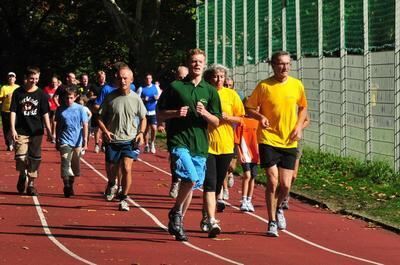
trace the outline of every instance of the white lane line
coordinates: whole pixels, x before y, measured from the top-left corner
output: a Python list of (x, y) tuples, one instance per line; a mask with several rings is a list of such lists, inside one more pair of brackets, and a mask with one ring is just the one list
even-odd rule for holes
[[(237, 265), (242, 265), (244, 264), (219, 255), (215, 253), (201, 248), (188, 242), (182, 242), (182, 243), (191, 248), (214, 257), (229, 263)], [(135, 201), (130, 198), (129, 197), (129, 202), (131, 203), (142, 211), (148, 216), (161, 228), (167, 232), (168, 232), (168, 228), (156, 217), (146, 209), (144, 208), (139, 204)], [(85, 159), (81, 158), (82, 163), (83, 162), (91, 169), (100, 176), (103, 180), (108, 181), (107, 177), (105, 176), (100, 172), (96, 169), (88, 162)], [(157, 169), (165, 173), (169, 173), (167, 172), (162, 170), (162, 169), (157, 168)], [(142, 162), (147, 163), (140, 159), (138, 159)]]
[[(285, 233), (305, 243), (325, 251), (352, 259), (376, 265), (385, 265), (382, 263), (366, 259), (351, 255), (328, 248), (308, 240), (304, 238), (286, 230), (281, 230), (281, 232)], [(168, 172), (141, 159), (137, 159), (141, 162), (159, 171), (171, 176), (172, 175)], [(247, 212), (245, 213), (249, 215), (256, 218), (265, 223), (269, 223), (267, 222), (269, 221), (264, 218), (253, 213)], [(239, 207), (234, 206), (228, 202), (225, 202), (225, 204), (239, 211), (240, 211)]]
[(96, 265), (96, 263), (91, 262), (79, 256), (70, 250), (60, 242), (54, 237), (51, 231), (48, 227), (48, 225), (39, 201), (37, 197), (38, 196), (32, 196), (35, 206), (36, 210), (40, 219), (43, 229), (45, 233), (50, 240), (51, 241), (64, 252), (70, 256), (86, 264), (92, 265)]

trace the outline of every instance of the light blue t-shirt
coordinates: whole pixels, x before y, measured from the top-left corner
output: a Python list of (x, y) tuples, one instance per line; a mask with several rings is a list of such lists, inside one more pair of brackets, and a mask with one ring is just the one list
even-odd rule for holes
[(58, 140), (61, 146), (66, 144), (73, 147), (78, 147), (82, 145), (82, 139), (83, 141), (82, 132), (82, 126), (84, 123), (88, 123), (88, 116), (86, 112), (82, 106), (74, 102), (70, 107), (66, 106), (61, 106), (57, 109), (55, 118), (57, 123), (57, 130)]

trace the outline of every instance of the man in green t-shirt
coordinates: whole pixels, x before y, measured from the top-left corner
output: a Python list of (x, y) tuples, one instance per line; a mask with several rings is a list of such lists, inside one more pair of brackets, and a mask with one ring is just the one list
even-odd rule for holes
[(221, 106), (219, 97), (214, 87), (213, 87), (202, 79), (202, 75), (204, 70), (206, 57), (204, 51), (197, 49), (191, 49), (188, 54), (187, 60), (189, 68), (189, 72), (188, 77), (182, 80), (172, 82), (169, 88), (162, 94), (158, 104), (159, 123), (168, 120), (167, 133), (167, 141), (168, 149), (170, 153), (174, 172), (181, 180), (179, 192), (174, 206), (169, 213), (169, 222), (168, 227), (169, 233), (175, 236), (176, 240), (181, 241), (187, 241), (188, 239), (183, 228), (183, 224), (182, 220), (185, 213), (190, 204), (192, 195), (192, 190), (201, 187), (204, 181), (206, 160), (208, 149), (207, 126), (218, 126), (221, 115)]

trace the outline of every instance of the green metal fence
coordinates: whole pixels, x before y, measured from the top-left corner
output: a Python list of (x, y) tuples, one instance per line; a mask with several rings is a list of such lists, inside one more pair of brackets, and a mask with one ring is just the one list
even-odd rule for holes
[(389, 0), (218, 0), (198, 1), (197, 18), (197, 45), (206, 51), (209, 63), (222, 63), (229, 67), (239, 92), (244, 95), (249, 95), (259, 81), (271, 75), (271, 69), (266, 62), (276, 50), (288, 50), (293, 58), (292, 75), (302, 80), (306, 89), (312, 123), (305, 133), (305, 145), (344, 156), (352, 156), (367, 160), (386, 160), (400, 171), (400, 1)]

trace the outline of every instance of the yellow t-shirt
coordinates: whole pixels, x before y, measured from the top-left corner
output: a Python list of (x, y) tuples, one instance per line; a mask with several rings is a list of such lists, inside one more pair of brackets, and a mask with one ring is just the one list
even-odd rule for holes
[(259, 112), (269, 120), (270, 127), (266, 129), (261, 126), (258, 129), (258, 143), (267, 144), (275, 147), (288, 148), (293, 148), (297, 147), (297, 141), (290, 141), (289, 136), (294, 129), (298, 119), (298, 107), (307, 107), (307, 102), (303, 85), (300, 80), (290, 77), (285, 82), (280, 83), (272, 77), (260, 82), (255, 89), (250, 97), (246, 102), (246, 107), (253, 109), (260, 107)]
[(0, 99), (2, 99), (2, 111), (5, 112), (10, 112), (10, 108), (12, 95), (15, 89), (19, 87), (19, 85), (15, 84), (13, 86), (7, 85), (2, 86), (0, 90)]
[[(209, 153), (218, 155), (221, 154), (232, 154), (234, 151), (234, 131), (232, 125), (226, 121), (220, 120), (220, 125), (216, 128), (208, 127)], [(221, 103), (222, 111), (228, 114), (226, 115), (239, 117), (244, 116), (245, 113), (243, 104), (237, 92), (229, 88), (224, 87), (220, 89), (218, 91)]]

